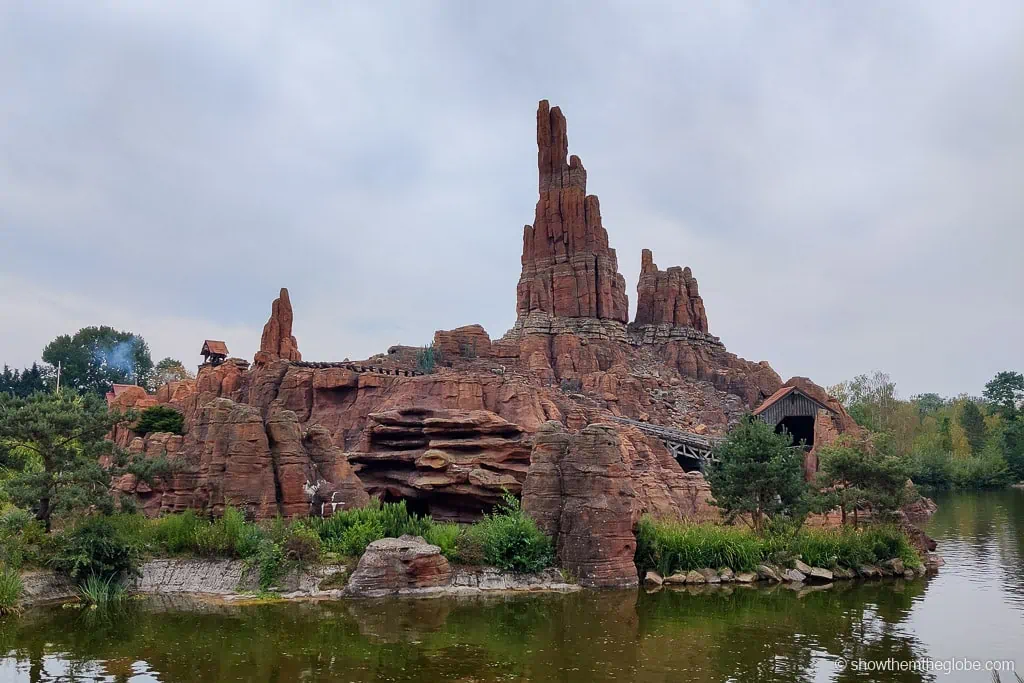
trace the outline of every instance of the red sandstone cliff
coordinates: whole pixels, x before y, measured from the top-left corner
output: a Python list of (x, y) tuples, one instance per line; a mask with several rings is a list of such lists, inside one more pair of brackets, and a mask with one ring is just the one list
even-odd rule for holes
[(281, 288), (279, 297), (273, 301), (271, 316), (264, 328), (261, 340), (260, 350), (255, 357), (255, 362), (264, 363), (278, 359), (297, 361), (301, 359), (296, 339), (292, 334), (293, 313), (289, 295), (287, 288)]
[(524, 227), (522, 273), (518, 287), (517, 312), (520, 316), (537, 311), (565, 317), (590, 317), (627, 322), (628, 304), (624, 278), (619, 274), (615, 250), (609, 247), (608, 234), (602, 225), (598, 197), (586, 194), (586, 172), (578, 156), (568, 157), (566, 121), (558, 107), (550, 108), (548, 101), (540, 101), (537, 114), (537, 133), (539, 180), (539, 195), (533, 225)]

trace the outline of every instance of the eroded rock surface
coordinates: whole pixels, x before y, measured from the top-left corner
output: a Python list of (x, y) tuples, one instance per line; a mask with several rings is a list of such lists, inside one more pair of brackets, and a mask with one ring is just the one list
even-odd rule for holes
[(296, 339), (292, 334), (293, 313), (289, 295), (287, 288), (281, 288), (279, 297), (273, 301), (271, 315), (264, 328), (261, 340), (260, 351), (256, 353), (255, 362), (263, 363), (279, 359), (297, 361), (301, 359)]
[(370, 543), (349, 580), (346, 593), (353, 596), (375, 597), (398, 593), (404, 591), (445, 586), (449, 584), (451, 577), (451, 568), (438, 547), (429, 544), (421, 537), (403, 536), (399, 538), (385, 538)]
[(619, 273), (615, 251), (609, 247), (608, 234), (602, 224), (598, 197), (586, 194), (587, 174), (578, 156), (569, 157), (566, 120), (558, 107), (552, 108), (546, 100), (540, 102), (537, 114), (537, 133), (539, 180), (539, 195), (533, 225), (524, 227), (522, 272), (518, 287), (517, 312), (521, 316), (537, 310), (557, 316), (602, 318), (626, 322), (628, 318), (628, 303), (624, 277)]
[(555, 542), (558, 564), (572, 573), (584, 587), (613, 587), (636, 586), (639, 580), (633, 560), (637, 544), (632, 529), (635, 494), (628, 466), (623, 456), (619, 434), (612, 425), (591, 424), (576, 434), (569, 434), (560, 423), (548, 422), (536, 434), (532, 460), (523, 493), (523, 508)]
[(697, 281), (692, 275), (690, 268), (671, 267), (666, 271), (659, 270), (653, 259), (653, 253), (645, 248), (642, 252), (642, 265), (637, 287), (638, 299), (635, 323), (640, 325), (665, 323), (674, 327), (691, 327), (701, 332), (708, 333), (708, 322), (702, 298), (699, 294)]

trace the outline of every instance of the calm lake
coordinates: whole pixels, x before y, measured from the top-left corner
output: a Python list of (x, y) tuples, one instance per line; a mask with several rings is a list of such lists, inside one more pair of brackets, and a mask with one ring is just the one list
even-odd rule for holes
[[(927, 526), (947, 564), (938, 575), (927, 579), (835, 585), (831, 590), (725, 588), (712, 591), (609, 592), (488, 599), (448, 599), (225, 606), (156, 599), (136, 602), (125, 612), (112, 615), (58, 608), (32, 609), (19, 618), (0, 619), (0, 681), (152, 681), (175, 682), (271, 681), (414, 681), (418, 683), (497, 681), (573, 682), (578, 681), (992, 681), (991, 672), (962, 670), (977, 660), (1016, 660), (1024, 677), (1024, 490), (938, 497), (939, 511)], [(909, 663), (928, 660), (939, 671), (913, 670)], [(1016, 680), (1011, 672), (1002, 674), (1004, 683)]]

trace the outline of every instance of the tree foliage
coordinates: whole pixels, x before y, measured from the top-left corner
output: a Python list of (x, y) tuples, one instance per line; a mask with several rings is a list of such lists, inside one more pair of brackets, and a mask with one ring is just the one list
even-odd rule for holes
[(977, 455), (981, 454), (985, 446), (987, 438), (984, 416), (976, 403), (968, 398), (962, 405), (959, 417), (959, 423), (966, 435), (972, 454)]
[(803, 449), (790, 447), (791, 439), (788, 435), (775, 433), (773, 428), (760, 420), (747, 416), (714, 451), (717, 461), (708, 469), (708, 479), (716, 505), (724, 510), (728, 521), (749, 515), (751, 524), (757, 532), (761, 532), (767, 519), (777, 515), (791, 515), (797, 512), (806, 490), (803, 474)]
[(19, 397), (26, 397), (35, 392), (47, 389), (51, 373), (34, 362), (30, 367), (23, 370), (12, 369), (5, 364), (0, 375), (0, 393), (5, 393)]
[(1014, 418), (1018, 413), (1022, 403), (1024, 403), (1024, 374), (1013, 371), (1001, 371), (992, 380), (986, 383), (983, 394), (984, 398), (995, 406), (1005, 417)]
[(908, 496), (907, 483), (910, 472), (906, 461), (896, 455), (885, 438), (876, 437), (873, 443), (865, 439), (856, 440), (845, 435), (833, 443), (819, 449), (819, 470), (815, 479), (815, 486), (819, 495), (824, 497), (840, 509), (843, 523), (847, 523), (848, 513), (852, 512), (855, 527), (859, 518), (859, 510), (870, 510), (875, 518), (889, 518), (907, 502)]
[(169, 382), (194, 379), (195, 375), (187, 369), (181, 361), (169, 357), (165, 357), (156, 364), (150, 378), (149, 383), (154, 389)]
[(127, 384), (138, 382), (141, 386), (148, 387), (153, 365), (148, 345), (141, 336), (125, 331), (120, 331), (108, 326), (82, 328), (73, 335), (60, 335), (43, 348), (42, 359), (56, 368), (60, 364), (61, 386), (102, 396), (116, 383)]
[[(105, 405), (98, 397), (65, 391), (59, 394), (36, 393), (26, 399), (0, 395), (0, 466), (6, 473), (5, 489), (15, 505), (31, 510), (49, 531), (53, 515), (58, 512), (82, 509), (95, 506), (105, 509), (113, 507), (109, 489), (112, 474), (131, 472), (143, 478), (155, 476), (166, 464), (160, 460), (149, 461), (139, 458), (129, 460), (104, 438), (114, 425), (135, 417), (107, 412)], [(103, 467), (99, 459), (105, 455), (111, 456), (110, 467)]]
[(134, 431), (143, 435), (155, 432), (168, 432), (179, 435), (182, 431), (184, 418), (182, 413), (167, 405), (156, 405), (143, 410)]

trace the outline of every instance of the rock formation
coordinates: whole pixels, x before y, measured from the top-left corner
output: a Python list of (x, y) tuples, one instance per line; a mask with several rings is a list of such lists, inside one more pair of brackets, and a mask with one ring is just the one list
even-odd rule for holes
[(364, 597), (379, 597), (404, 591), (444, 586), (451, 580), (451, 568), (446, 558), (442, 555), (439, 547), (426, 543), (422, 537), (406, 536), (398, 538), (385, 538), (370, 543), (349, 580), (346, 591), (350, 595)]
[(534, 224), (524, 227), (522, 272), (518, 287), (517, 312), (519, 316), (540, 312), (563, 317), (591, 317), (627, 322), (628, 304), (624, 279), (619, 272), (615, 251), (609, 247), (608, 234), (602, 225), (598, 197), (586, 194), (586, 172), (578, 156), (568, 157), (566, 121), (558, 107), (552, 108), (546, 100), (540, 102), (537, 114), (537, 131), (539, 182), (539, 197), (536, 207)]
[(529, 472), (523, 492), (523, 508), (555, 542), (558, 565), (569, 571), (586, 587), (636, 587), (638, 579), (634, 558), (636, 543), (633, 528), (634, 491), (628, 466), (622, 454), (619, 434), (613, 425), (591, 424), (577, 434), (568, 434), (559, 422), (547, 422), (537, 433)]
[(637, 286), (638, 300), (635, 323), (639, 325), (654, 324), (666, 324), (676, 327), (691, 327), (701, 332), (708, 333), (708, 323), (703, 301), (699, 294), (697, 281), (692, 276), (690, 268), (671, 267), (666, 271), (661, 271), (653, 261), (653, 253), (645, 248), (642, 252), (642, 267)]
[(363, 484), (371, 495), (387, 500), (406, 499), (414, 509), (420, 508), (438, 520), (470, 522), (499, 502), (504, 492), (519, 494), (530, 463), (530, 442), (520, 427), (487, 410), (445, 410), (417, 408), (406, 409), (370, 414), (371, 423), (364, 431), (363, 443), (359, 451), (350, 453), (348, 458), (356, 467)]
[(266, 363), (270, 361), (280, 359), (292, 361), (301, 361), (301, 355), (298, 350), (297, 342), (292, 333), (293, 313), (287, 288), (281, 288), (279, 297), (273, 301), (271, 315), (263, 330), (260, 349), (255, 356), (255, 363)]
[[(118, 444), (151, 457), (165, 455), (180, 467), (151, 486), (127, 477), (116, 483), (119, 494), (136, 496), (147, 515), (191, 509), (218, 515), (228, 505), (244, 507), (252, 516), (330, 514), (370, 499), (405, 500), (411, 509), (448, 520), (471, 521), (492, 508), (506, 490), (517, 494), (525, 485), (527, 506), (557, 535), (560, 557), (593, 586), (633, 583), (629, 527), (642, 515), (700, 520), (716, 518), (707, 484), (699, 473), (686, 473), (661, 442), (613, 418), (624, 417), (718, 437), (783, 383), (767, 362), (750, 362), (728, 352), (718, 338), (710, 335), (696, 282), (686, 269), (658, 270), (649, 251), (644, 251), (637, 320), (628, 326), (625, 285), (602, 223), (596, 197), (586, 195), (586, 173), (577, 157), (568, 157), (565, 119), (559, 110), (541, 101), (537, 121), (539, 192), (534, 224), (525, 228), (515, 327), (494, 341), (479, 324), (435, 332), (433, 343), (445, 360), (431, 375), (417, 371), (418, 347), (397, 345), (364, 361), (349, 362), (343, 349), (326, 362), (302, 362), (292, 331), (292, 309), (287, 290), (274, 302), (253, 367), (237, 357), (201, 367), (196, 379), (165, 385), (152, 396), (130, 388), (116, 405), (169, 404), (184, 414), (184, 435), (138, 435), (120, 427), (111, 436)], [(832, 425), (839, 434), (855, 427), (840, 406)]]

